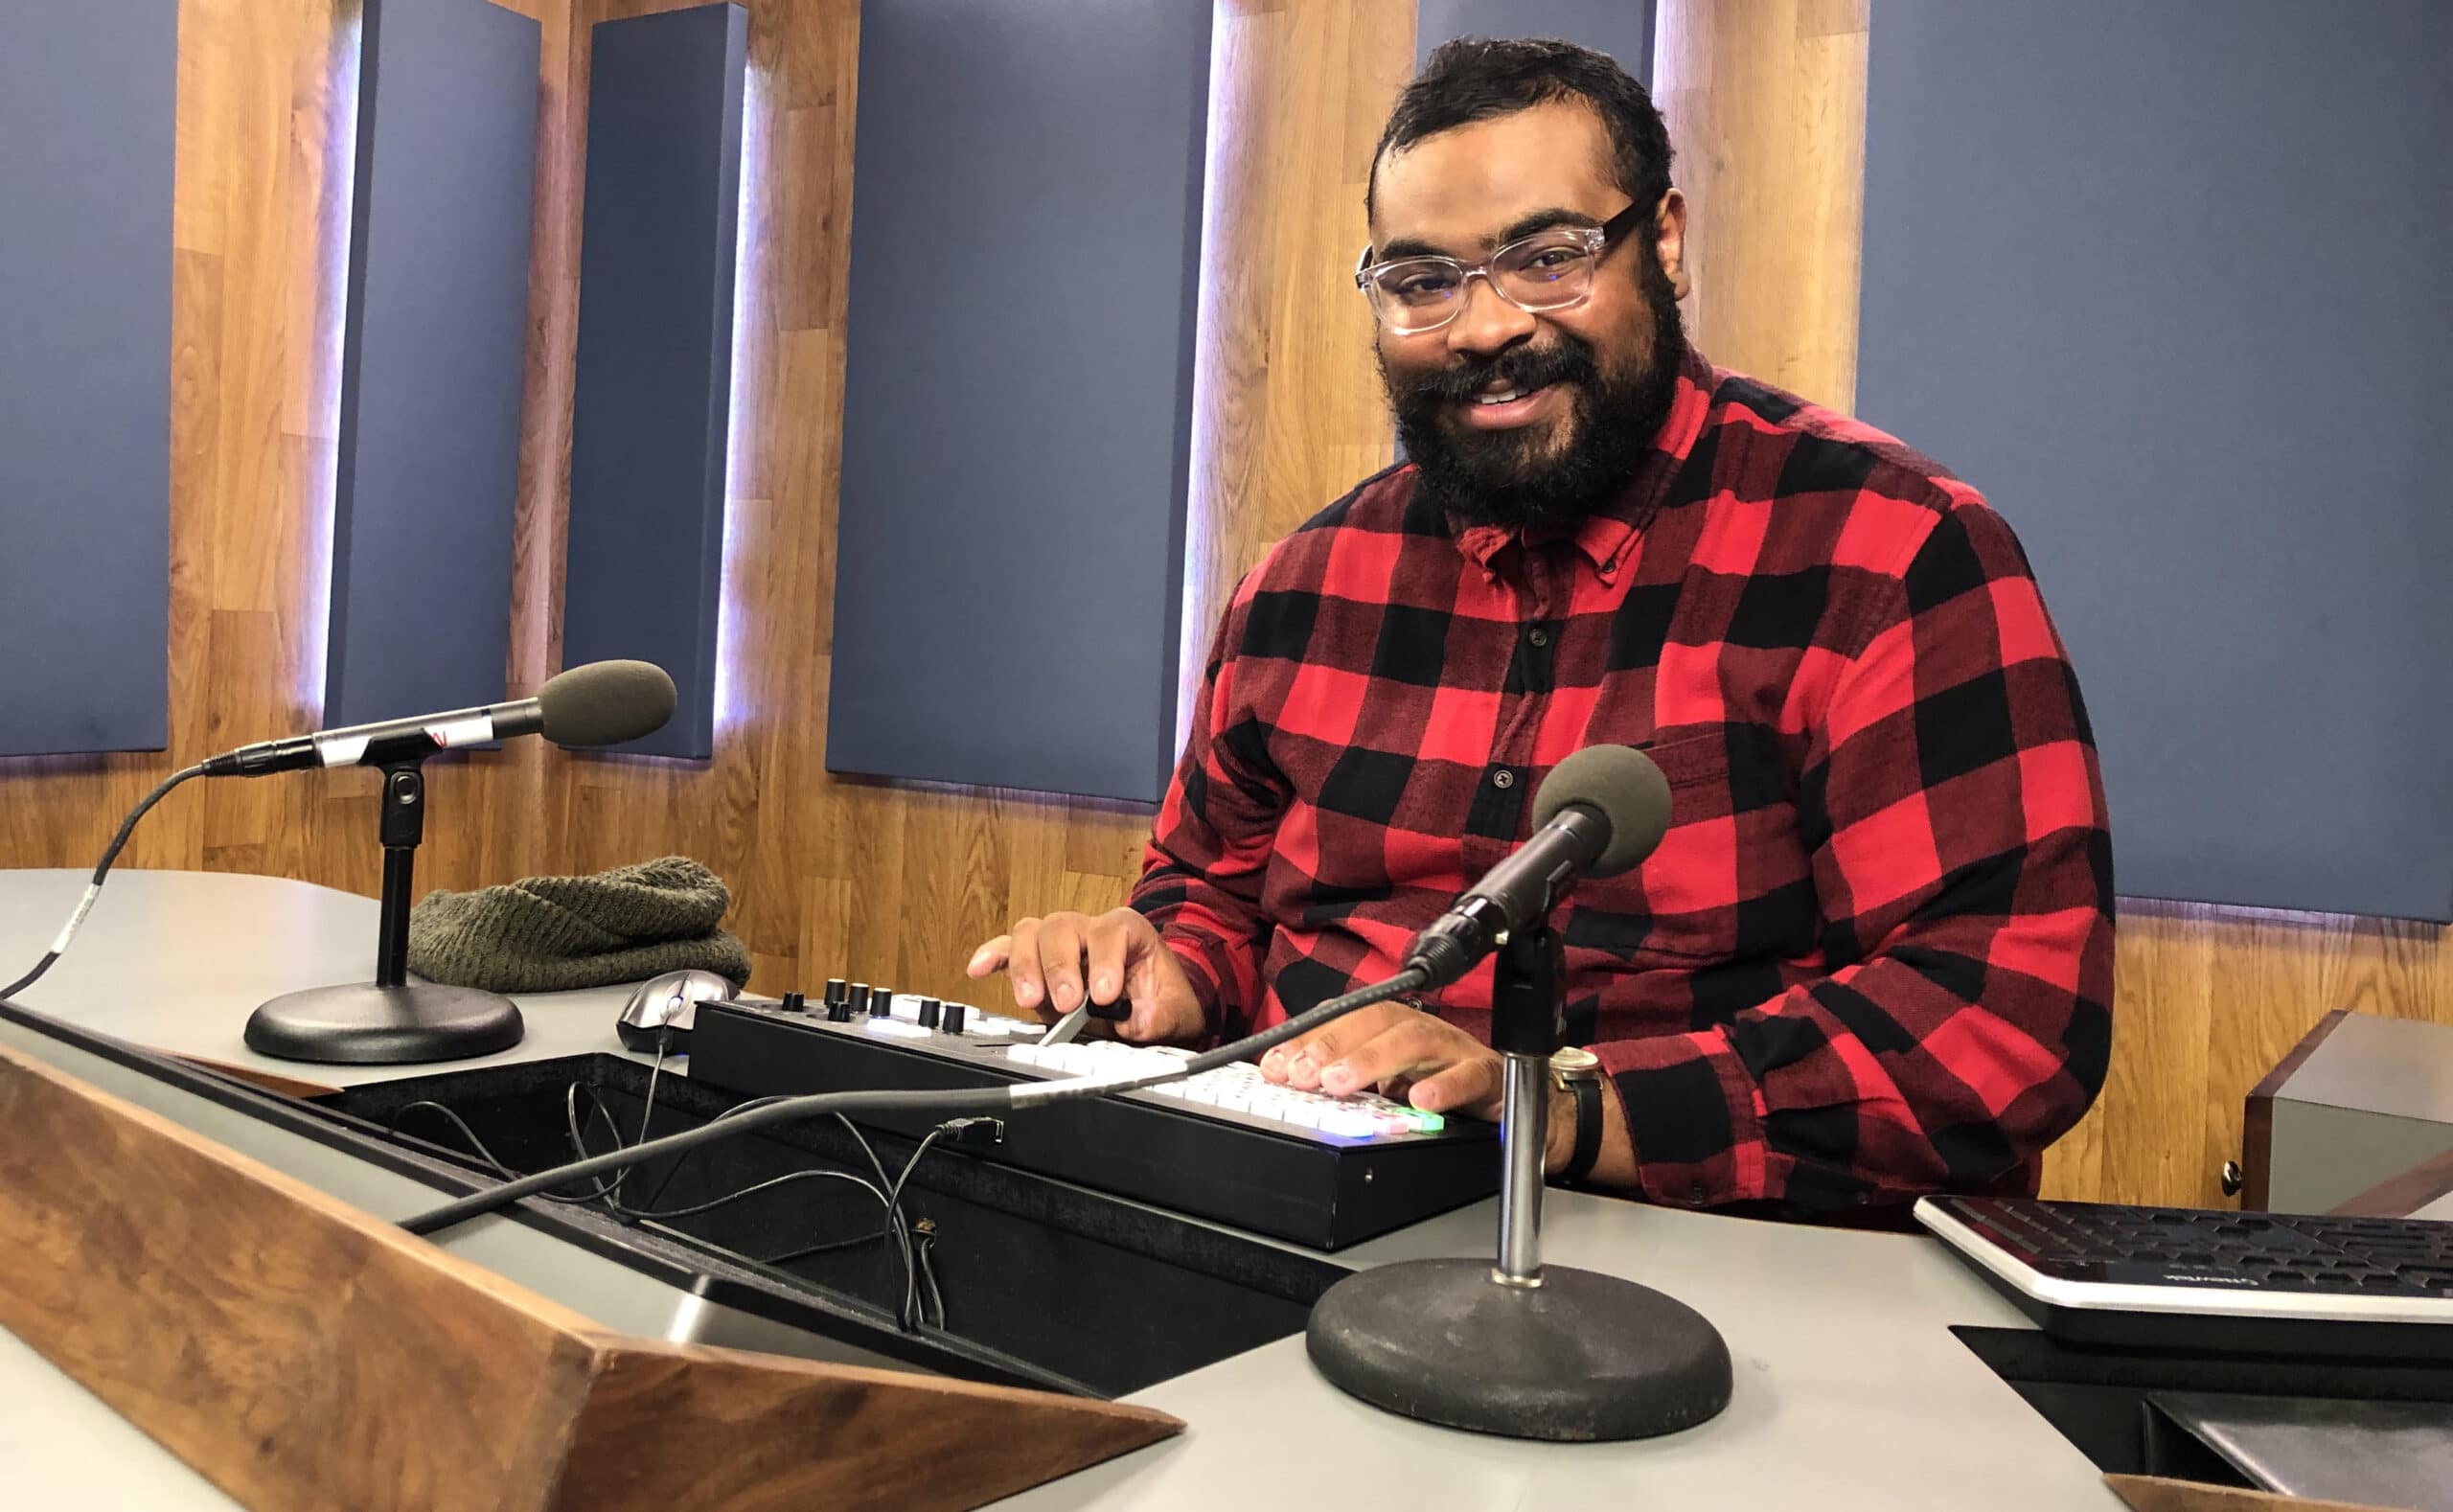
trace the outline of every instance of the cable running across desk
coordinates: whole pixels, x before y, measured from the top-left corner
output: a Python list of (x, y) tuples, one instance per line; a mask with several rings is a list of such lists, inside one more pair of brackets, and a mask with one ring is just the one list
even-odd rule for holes
[[(772, 1266), (893, 1237), (903, 1259), (904, 1286), (896, 1319), (906, 1333), (926, 1322), (930, 1310), (942, 1328), (945, 1315), (943, 1295), (928, 1258), (928, 1234), (915, 1240), (902, 1209), (903, 1192), (924, 1155), (960, 1121), (941, 1125), (919, 1142), (897, 1175), (889, 1179), (876, 1152), (859, 1127), (837, 1116), (877, 1175), (876, 1183), (847, 1172), (814, 1168), (780, 1175), (701, 1203), (672, 1208), (654, 1206), (682, 1162), (677, 1158), (640, 1206), (626, 1205), (614, 1195), (637, 1167), (631, 1166), (583, 1193), (539, 1192), (545, 1201), (571, 1205), (599, 1205), (626, 1224), (664, 1222), (709, 1213), (757, 1195), (813, 1179), (850, 1182), (875, 1197), (886, 1216), (884, 1226), (862, 1234), (818, 1243), (756, 1263)], [(428, 1098), (397, 1109), (389, 1125), (397, 1133), (405, 1114), (425, 1110), (448, 1121), (472, 1152), (506, 1180), (521, 1180), (521, 1174), (501, 1160), (455, 1110)], [(585, 1095), (593, 1114), (613, 1131), (617, 1151), (635, 1147), (624, 1144), (618, 1122), (595, 1088), (575, 1081), (565, 1090), (566, 1130), (576, 1158), (592, 1158), (583, 1130), (578, 1101)], [(660, 1044), (644, 1101), (638, 1141), (645, 1142), (652, 1128), (655, 1096), (668, 1047)], [(718, 1118), (778, 1100), (768, 1098), (734, 1108)]]
[(1387, 980), (1331, 999), (1269, 1029), (1190, 1058), (1169, 1069), (1139, 1074), (1083, 1078), (962, 1090), (870, 1090), (820, 1093), (742, 1105), (705, 1126), (526, 1177), (458, 1200), (401, 1221), (410, 1233), (431, 1234), (565, 1182), (594, 1178), (664, 1154), (678, 1154), (721, 1137), (823, 1114), (894, 1111), (932, 1111), (951, 1114), (1006, 1112), (1041, 1104), (1138, 1089), (1182, 1080), (1250, 1057), (1361, 1008), (1414, 991), (1422, 985), (1423, 973), (1410, 967)]

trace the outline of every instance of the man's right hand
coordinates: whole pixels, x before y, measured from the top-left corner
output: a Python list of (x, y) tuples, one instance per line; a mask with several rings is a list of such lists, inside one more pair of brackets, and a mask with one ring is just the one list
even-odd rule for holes
[(967, 966), (967, 975), (975, 979), (1005, 970), (1017, 1009), (1051, 1022), (1089, 1000), (1110, 1003), (1128, 997), (1131, 1015), (1116, 1027), (1122, 1039), (1138, 1042), (1192, 1042), (1205, 1031), (1205, 1017), (1181, 964), (1143, 915), (1125, 906), (1093, 917), (1070, 910), (1015, 922), (1010, 932), (981, 944)]

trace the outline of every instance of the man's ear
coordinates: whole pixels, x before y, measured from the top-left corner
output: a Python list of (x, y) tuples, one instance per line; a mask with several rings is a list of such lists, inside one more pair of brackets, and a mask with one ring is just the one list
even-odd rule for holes
[(1686, 222), (1686, 206), (1681, 192), (1673, 186), (1664, 194), (1656, 216), (1656, 249), (1660, 263), (1678, 299), (1685, 300), (1691, 291), (1692, 280), (1684, 259), (1684, 240)]

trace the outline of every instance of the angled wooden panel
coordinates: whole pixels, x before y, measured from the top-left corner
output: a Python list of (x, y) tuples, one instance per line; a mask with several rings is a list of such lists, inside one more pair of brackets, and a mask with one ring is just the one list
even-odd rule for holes
[(492, 701), (505, 695), (536, 161), (540, 34), (539, 23), (483, 0), (364, 0), (349, 289), (344, 323), (338, 476), (334, 508), (325, 723), (339, 724)]
[(1181, 1421), (1151, 1409), (930, 1377), (629, 1339), (201, 1136), (12, 1052), (0, 1050), (0, 1323), (239, 1501), (273, 1512), (334, 1508), (641, 1509), (866, 1508), (948, 1512), (982, 1503), (1180, 1432)]
[(704, 759), (713, 751), (731, 385), (735, 264), (748, 12), (728, 2), (598, 23), (592, 32), (563, 630), (565, 664), (620, 656), (654, 661), (676, 677), (676, 713), (664, 728), (621, 749)]

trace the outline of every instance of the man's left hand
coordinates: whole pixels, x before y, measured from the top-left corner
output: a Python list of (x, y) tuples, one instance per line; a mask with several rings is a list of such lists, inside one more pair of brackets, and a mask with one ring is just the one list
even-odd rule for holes
[(1421, 1011), (1396, 1004), (1379, 1004), (1348, 1014), (1320, 1029), (1270, 1050), (1259, 1063), (1262, 1073), (1271, 1081), (1339, 1097), (1374, 1087), (1388, 1088), (1388, 1094), (1422, 1110), (1498, 1121), (1502, 1101), (1503, 1061), (1500, 1055), (1460, 1029)]

